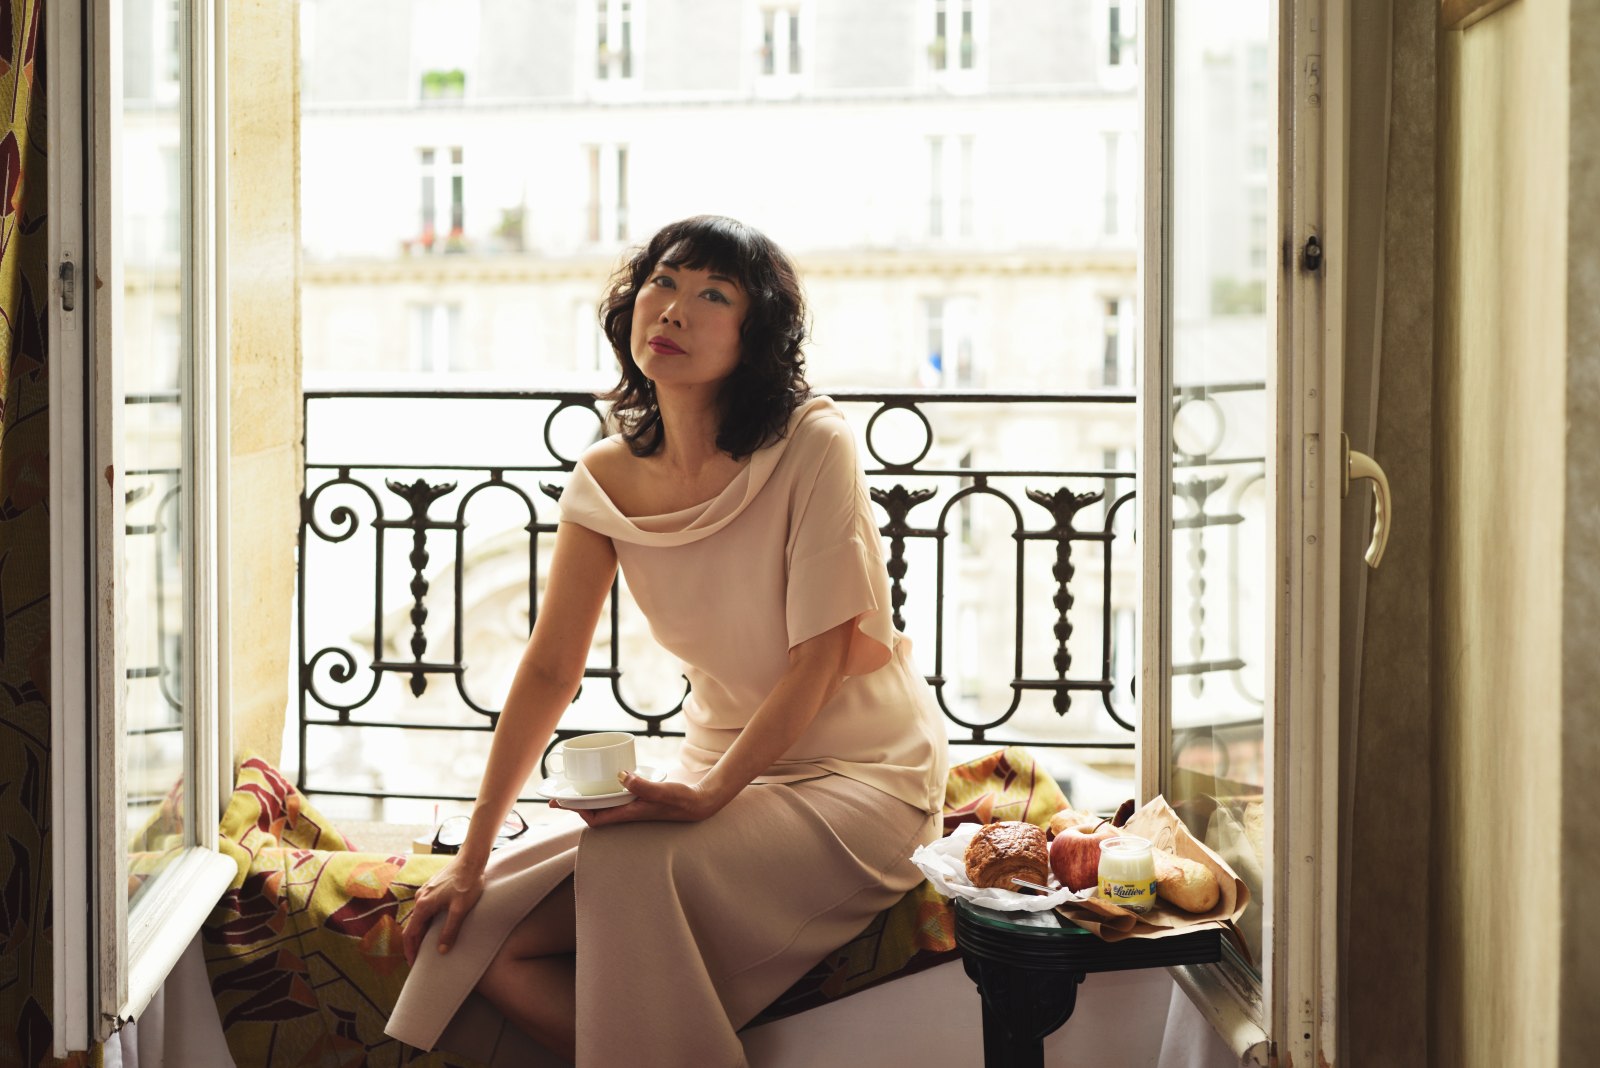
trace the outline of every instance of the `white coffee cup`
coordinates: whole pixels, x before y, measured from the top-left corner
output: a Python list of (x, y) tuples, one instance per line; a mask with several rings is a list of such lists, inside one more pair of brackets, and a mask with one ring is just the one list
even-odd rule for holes
[(560, 766), (552, 765), (552, 770), (579, 794), (592, 795), (614, 793), (623, 789), (617, 777), (622, 771), (636, 771), (634, 736), (625, 732), (601, 732), (568, 739), (551, 754), (551, 760), (560, 762)]

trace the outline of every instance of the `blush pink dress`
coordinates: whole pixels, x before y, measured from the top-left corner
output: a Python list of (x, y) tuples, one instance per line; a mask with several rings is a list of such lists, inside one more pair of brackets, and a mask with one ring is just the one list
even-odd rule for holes
[(577, 1065), (582, 1068), (621, 1066), (737, 1066), (746, 1063), (736, 1030), (921, 879), (908, 856), (937, 835), (947, 767), (944, 720), (891, 617), (887, 573), (851, 430), (834, 403), (819, 396), (795, 411), (784, 438), (756, 452), (741, 473), (713, 500), (664, 516), (626, 517), (614, 506), (580, 460), (561, 498), (561, 518), (612, 538), (626, 582), (661, 645), (681, 659), (692, 689), (682, 712), (686, 736), (673, 777), (694, 782), (723, 754), (783, 674), (793, 645), (854, 619), (845, 681), (790, 750), (724, 809), (703, 823), (634, 823), (590, 830), (569, 813), (535, 841), (495, 853), (486, 870), (486, 890), (447, 956), (435, 953), (439, 924), (433, 926), (390, 1020), (387, 1033), (418, 1049), (448, 1049), (490, 1064), (554, 1064), (472, 990), (511, 929), (563, 879), (574, 875), (577, 933)]

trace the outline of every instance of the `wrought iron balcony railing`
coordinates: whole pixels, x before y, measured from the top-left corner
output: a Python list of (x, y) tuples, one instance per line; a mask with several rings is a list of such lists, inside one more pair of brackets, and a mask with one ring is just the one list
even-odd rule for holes
[[(1099, 750), (1133, 748), (1132, 662), (1137, 598), (1133, 470), (1055, 461), (1084, 454), (1081, 423), (1098, 420), (1134, 443), (1133, 393), (1040, 394), (831, 392), (859, 429), (871, 498), (879, 511), (896, 626), (914, 636), (916, 655), (949, 722), (951, 742)], [(474, 677), (466, 634), (471, 613), (503, 610), (475, 606), (473, 569), (495, 559), (502, 596), (514, 574), (518, 629), (537, 618), (545, 557), (557, 523), (557, 500), (583, 444), (599, 434), (600, 411), (589, 393), (550, 391), (307, 390), (304, 395), (305, 477), (300, 514), (297, 596), (299, 787), (318, 794), (470, 800), (438, 789), (360, 790), (317, 774), (306, 756), (309, 730), (492, 732), (499, 711), (486, 694), (495, 681)], [(678, 738), (682, 696), (647, 707), (628, 688), (628, 652), (638, 641), (623, 634), (626, 597), (618, 581), (579, 695), (590, 715), (646, 737)], [(414, 415), (447, 403), (490, 411), (509, 404), (527, 405), (538, 422), (523, 436), (525, 457), (455, 462), (478, 420), (463, 416), (435, 458)], [(388, 449), (339, 411), (378, 404), (411, 429)], [(439, 684), (452, 688), (453, 715), (418, 715), (425, 694), (437, 710)], [(1072, 712), (1071, 729), (1028, 728), (1023, 721), (1059, 723)], [(564, 722), (552, 744), (589, 728)], [(491, 498), (498, 502), (487, 525), (481, 519)], [(588, 433), (571, 434), (575, 419)]]

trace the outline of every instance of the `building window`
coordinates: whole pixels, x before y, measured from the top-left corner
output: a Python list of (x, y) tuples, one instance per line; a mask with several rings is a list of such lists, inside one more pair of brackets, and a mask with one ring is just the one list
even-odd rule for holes
[(480, 36), (481, 0), (415, 0), (412, 10), (412, 72), (418, 101), (430, 103), (459, 101), (465, 98), (469, 73), (476, 64)]
[(974, 138), (970, 135), (936, 135), (929, 138), (929, 171), (928, 236), (932, 238), (971, 237), (973, 233), (973, 180)]
[(166, 63), (165, 80), (175, 88), (181, 77), (182, 59), (182, 16), (180, 8), (180, 0), (169, 0), (165, 5), (165, 23), (166, 45), (164, 49)]
[[(464, 152), (460, 145), (441, 149), (423, 148), (418, 150), (420, 185), (420, 227), (416, 243), (426, 252), (445, 251), (464, 251)], [(445, 231), (442, 241), (439, 234), (440, 228)]]
[(1119, 232), (1119, 183), (1118, 178), (1120, 167), (1120, 134), (1115, 131), (1108, 131), (1104, 133), (1105, 185), (1103, 231), (1104, 235), (1110, 237), (1117, 236)]
[(628, 150), (626, 145), (589, 145), (587, 151), (589, 182), (587, 239), (592, 243), (627, 240), (628, 235), (627, 218)]
[(783, 8), (765, 8), (761, 11), (762, 29), (761, 72), (764, 77), (777, 78), (797, 76), (801, 71), (800, 11), (797, 7)]
[(575, 369), (580, 373), (614, 377), (618, 370), (618, 361), (596, 313), (594, 301), (585, 299), (573, 303)]
[(461, 369), (462, 359), (458, 351), (461, 315), (459, 305), (433, 302), (413, 305), (411, 311), (411, 349), (410, 370), (427, 374), (445, 374)]
[(959, 655), (961, 662), (959, 681), (959, 691), (964, 713), (971, 716), (977, 711), (982, 691), (981, 680), (984, 663), (983, 651), (985, 647), (982, 611), (982, 606), (974, 600), (963, 600), (958, 610)]
[(615, 80), (628, 79), (633, 76), (633, 19), (632, 0), (596, 0), (596, 77), (600, 80)]
[(928, 50), (930, 68), (935, 71), (969, 71), (975, 68), (975, 39), (976, 27), (974, 9), (975, 0), (933, 0), (932, 38)]
[(1110, 678), (1113, 682), (1113, 702), (1122, 708), (1132, 703), (1132, 685), (1137, 673), (1138, 631), (1138, 621), (1135, 609), (1130, 607), (1116, 607), (1112, 615), (1112, 632), (1110, 636), (1111, 666)]
[(1266, 188), (1257, 185), (1250, 192), (1251, 219), (1250, 224), (1250, 265), (1253, 270), (1265, 270), (1267, 263), (1267, 250), (1269, 233)]
[[(960, 540), (965, 549), (977, 551), (980, 547), (976, 538), (973, 519), (972, 497), (968, 496), (962, 499), (958, 507)], [(974, 463), (972, 449), (967, 449), (959, 458), (958, 467), (963, 470), (970, 470)], [(958, 490), (967, 490), (975, 484), (973, 479), (967, 475), (963, 475), (960, 480)]]
[(1131, 67), (1136, 61), (1138, 10), (1135, 0), (1107, 0), (1106, 15), (1106, 65), (1111, 68)]
[(971, 388), (978, 384), (974, 350), (974, 331), (976, 316), (976, 298), (968, 296), (927, 298), (923, 302), (924, 344), (918, 367), (918, 379), (923, 388)]
[(164, 147), (161, 151), (161, 158), (166, 196), (162, 199), (160, 253), (159, 258), (164, 261), (178, 258), (181, 254), (183, 223), (181, 207), (183, 192), (178, 147)]
[(1101, 373), (1101, 386), (1111, 388), (1129, 384), (1125, 380), (1124, 370), (1126, 365), (1123, 320), (1123, 314), (1127, 301), (1113, 298), (1105, 300), (1103, 312), (1103, 343)]

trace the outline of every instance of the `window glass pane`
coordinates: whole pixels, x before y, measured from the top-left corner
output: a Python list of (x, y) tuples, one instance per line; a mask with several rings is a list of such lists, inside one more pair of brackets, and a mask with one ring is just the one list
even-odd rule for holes
[(1104, 346), (1102, 356), (1101, 386), (1106, 387), (1114, 387), (1120, 384), (1120, 301), (1108, 299), (1105, 303), (1104, 314)]
[(619, 7), (619, 35), (621, 52), (620, 61), (620, 77), (627, 78), (632, 77), (632, 30), (631, 7), (629, 0), (620, 0)]
[(1267, 263), (1252, 257), (1251, 206), (1271, 203), (1268, 170), (1250, 165), (1255, 151), (1266, 157), (1272, 134), (1266, 80), (1248, 77), (1252, 58), (1265, 48), (1269, 27), (1267, 4), (1245, 0), (1221, 7), (1196, 3), (1175, 4), (1173, 215), (1174, 239), (1172, 330), (1174, 384), (1171, 679), (1172, 733), (1165, 752), (1168, 798), (1196, 835), (1214, 846), (1251, 885), (1254, 902), (1240, 925), (1255, 957), (1260, 958), (1266, 822), (1264, 727), (1271, 521), (1265, 459), (1274, 442), (1265, 381), (1275, 342)]
[(1103, 215), (1103, 231), (1106, 236), (1114, 236), (1118, 233), (1119, 211), (1119, 134), (1115, 131), (1109, 131), (1104, 134), (1104, 163), (1105, 167)]
[[(166, 863), (195, 838), (183, 791), (189, 719), (187, 606), (190, 600), (186, 488), (189, 484), (189, 335), (190, 331), (188, 173), (190, 146), (181, 115), (189, 94), (188, 74), (179, 43), (187, 36), (186, 9), (180, 5), (128, 4), (125, 9), (123, 123), (124, 141), (115, 182), (134, 194), (121, 198), (123, 245), (122, 332), (119, 339), (125, 393), (123, 454), (127, 472), (124, 585), (127, 684), (124, 818), (128, 843), (130, 905), (140, 902)], [(140, 19), (163, 19), (161, 33), (133, 32)]]
[(626, 146), (619, 146), (616, 151), (616, 239), (620, 241), (628, 237), (627, 215), (628, 197), (627, 199), (628, 150)]
[(423, 247), (428, 250), (432, 247), (435, 237), (436, 214), (435, 193), (436, 195), (435, 154), (432, 149), (421, 149), (419, 153), (420, 181), (420, 236)]

